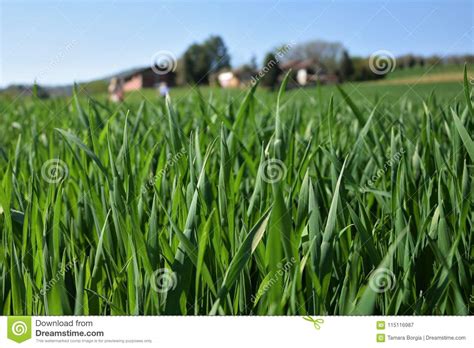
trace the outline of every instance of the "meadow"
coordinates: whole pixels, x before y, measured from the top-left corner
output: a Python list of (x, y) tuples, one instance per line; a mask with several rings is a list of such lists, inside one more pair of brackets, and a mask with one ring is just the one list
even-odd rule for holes
[(412, 86), (382, 86), (370, 84), (285, 91), (285, 82), (278, 93), (265, 92), (258, 85), (243, 91), (188, 90), (171, 92), (171, 99), (158, 99), (154, 93), (130, 95), (122, 105), (111, 104), (100, 96), (94, 99), (75, 94), (72, 98), (50, 99), (0, 99), (0, 309), (2, 315), (304, 315), (308, 314), (353, 315), (466, 315), (474, 312), (473, 264), (474, 196), (474, 115), (470, 82), (466, 72), (464, 83)]

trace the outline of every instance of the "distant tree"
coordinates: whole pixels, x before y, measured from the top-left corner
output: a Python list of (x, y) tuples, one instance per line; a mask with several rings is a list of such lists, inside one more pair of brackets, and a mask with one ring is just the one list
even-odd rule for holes
[(352, 75), (352, 79), (356, 81), (363, 81), (379, 79), (384, 77), (386, 75), (381, 75), (374, 73), (370, 67), (369, 60), (368, 58), (354, 57), (352, 59), (354, 67), (354, 74)]
[(338, 42), (329, 42), (321, 40), (316, 40), (296, 45), (291, 47), (287, 54), (282, 57), (282, 61), (298, 60), (313, 59), (321, 63), (327, 68), (329, 72), (336, 72), (338, 69), (345, 50), (344, 46)]
[(439, 56), (434, 55), (429, 57), (426, 60), (427, 65), (434, 66), (440, 63), (441, 59)]
[(190, 72), (186, 70), (185, 63), (185, 59), (186, 51), (178, 60), (176, 66), (176, 83), (179, 85), (185, 85), (187, 82), (187, 78)]
[(184, 76), (184, 81), (188, 83), (199, 84), (208, 83), (208, 76), (210, 65), (209, 59), (206, 51), (203, 46), (195, 43), (188, 48), (183, 55), (182, 60), (183, 67), (182, 68), (182, 72)]
[(274, 53), (270, 51), (266, 56), (264, 60), (264, 65), (260, 73), (261, 79), (261, 85), (267, 87), (271, 88), (273, 91), (278, 84), (278, 80), (281, 73), (282, 72), (277, 59)]
[(339, 71), (340, 75), (343, 80), (349, 80), (353, 75), (355, 71), (353, 63), (351, 58), (347, 50), (344, 50), (342, 54)]
[(255, 55), (252, 55), (252, 56), (250, 60), (249, 66), (254, 70), (257, 70), (258, 68), (257, 59)]
[(398, 56), (396, 59), (396, 64), (398, 69), (403, 69), (408, 67), (407, 63), (406, 62), (407, 60), (406, 55), (401, 55), (403, 56)]
[(474, 55), (465, 55), (463, 58), (463, 62), (470, 64), (473, 64), (474, 62)]
[(180, 60), (181, 66), (178, 70), (178, 79), (180, 82), (184, 82), (196, 84), (209, 84), (209, 76), (225, 68), (230, 68), (230, 58), (226, 45), (220, 36), (212, 36), (201, 44), (195, 43), (190, 46), (185, 52)]
[(209, 61), (209, 69), (211, 73), (217, 72), (222, 69), (226, 68), (230, 68), (230, 56), (227, 48), (223, 40), (220, 36), (212, 36), (203, 43), (203, 47), (206, 51)]
[(408, 55), (404, 55), (397, 58), (397, 67), (402, 68), (411, 68), (415, 66), (417, 62), (417, 60), (415, 56), (411, 54), (406, 54)]
[[(43, 87), (39, 85), (35, 82), (31, 88), (31, 92), (33, 96), (38, 98), (41, 99), (48, 99), (50, 96), (48, 90)], [(26, 87), (26, 90), (28, 90), (28, 87)]]
[(236, 69), (238, 71), (243, 74), (253, 74), (257, 71), (256, 70), (252, 65), (248, 64), (244, 64)]
[(50, 97), (49, 91), (45, 88), (40, 86), (36, 84), (31, 85), (27, 85), (17, 84), (10, 85), (3, 89), (0, 89), (1, 94), (13, 98), (17, 98), (20, 96), (33, 96), (40, 99), (46, 99)]

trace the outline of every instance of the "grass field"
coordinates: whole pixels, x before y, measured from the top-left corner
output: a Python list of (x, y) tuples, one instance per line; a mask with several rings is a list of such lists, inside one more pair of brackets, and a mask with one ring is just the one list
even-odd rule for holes
[[(388, 103), (400, 104), (406, 102), (421, 103), (433, 94), (435, 98), (441, 98), (445, 104), (465, 103), (462, 82), (414, 84), (389, 84), (385, 85), (374, 82), (355, 83), (349, 82), (343, 85), (344, 90), (355, 100), (368, 103), (374, 106), (377, 102), (382, 100)], [(331, 97), (339, 94), (336, 85), (302, 88), (286, 91), (287, 98), (295, 101), (300, 100), (312, 104), (327, 104)], [(247, 89), (233, 89), (227, 90), (209, 87), (200, 87), (199, 91), (205, 99), (228, 100), (232, 99), (240, 100), (245, 96)], [(144, 100), (149, 103), (159, 103), (162, 98), (158, 96), (156, 91), (151, 89), (129, 92), (126, 96), (125, 101), (128, 106), (136, 105)], [(173, 101), (178, 103), (191, 97), (196, 94), (196, 89), (178, 87), (171, 90), (171, 97)], [(255, 92), (256, 103), (260, 104), (260, 107), (266, 108), (266, 100), (275, 99), (274, 93), (260, 89)], [(99, 94), (94, 97), (103, 102), (108, 98), (105, 94)], [(274, 103), (270, 103), (268, 108), (275, 108)]]
[(181, 314), (274, 315), (308, 314), (465, 315), (473, 312), (474, 148), (474, 120), (468, 77), (464, 83), (412, 86), (345, 85), (340, 91), (335, 86), (275, 93), (252, 89), (244, 91), (205, 91), (174, 90), (167, 104), (153, 93), (130, 95), (120, 107), (105, 101), (80, 98), (44, 100), (0, 100), (0, 173), (0, 300), (2, 314), (93, 315)]
[[(418, 78), (424, 75), (427, 76), (439, 76), (446, 75), (459, 76), (458, 80), (462, 82), (463, 76), (463, 67), (459, 65), (449, 64), (444, 65), (440, 64), (432, 66), (434, 65), (417, 66), (410, 68), (395, 68), (394, 71), (387, 75), (386, 78), (388, 80), (406, 78)], [(472, 64), (467, 68), (472, 72)]]

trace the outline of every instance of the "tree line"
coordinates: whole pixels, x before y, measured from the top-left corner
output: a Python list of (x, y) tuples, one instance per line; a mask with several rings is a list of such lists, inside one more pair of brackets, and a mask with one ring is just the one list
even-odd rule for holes
[[(250, 73), (257, 73), (265, 68), (265, 74), (261, 74), (261, 86), (273, 87), (278, 84), (282, 71), (281, 66), (292, 61), (314, 60), (324, 67), (325, 73), (336, 75), (340, 81), (364, 81), (384, 78), (386, 74), (379, 74), (370, 69), (370, 57), (351, 56), (342, 43), (319, 40), (314, 40), (309, 42), (294, 44), (288, 44), (275, 48), (266, 54), (262, 65), (258, 65), (254, 56), (249, 63), (238, 68), (242, 71), (246, 70)], [(231, 58), (227, 47), (221, 36), (211, 36), (200, 43), (194, 43), (188, 47), (178, 62), (177, 76), (178, 84), (190, 84), (201, 85), (212, 84), (220, 71), (231, 69)], [(395, 57), (397, 69), (407, 69), (419, 66), (419, 67), (439, 65), (474, 63), (474, 55), (466, 55), (443, 57), (434, 55), (427, 57), (411, 54)]]

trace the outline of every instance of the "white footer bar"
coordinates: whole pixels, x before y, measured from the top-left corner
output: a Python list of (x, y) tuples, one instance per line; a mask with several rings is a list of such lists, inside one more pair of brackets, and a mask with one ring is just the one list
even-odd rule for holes
[(441, 317), (421, 317), (403, 316), (393, 317), (371, 316), (357, 317), (353, 316), (325, 317), (318, 316), (306, 317), (207, 317), (172, 317), (166, 316), (156, 317), (64, 317), (0, 317), (0, 347), (27, 347), (66, 347), (70, 346), (103, 347), (127, 346), (132, 347), (204, 347), (208, 348), (257, 347), (316, 347), (320, 344), (343, 345), (354, 347), (384, 347), (388, 346), (409, 347), (461, 347), (474, 346), (474, 317), (449, 316)]

